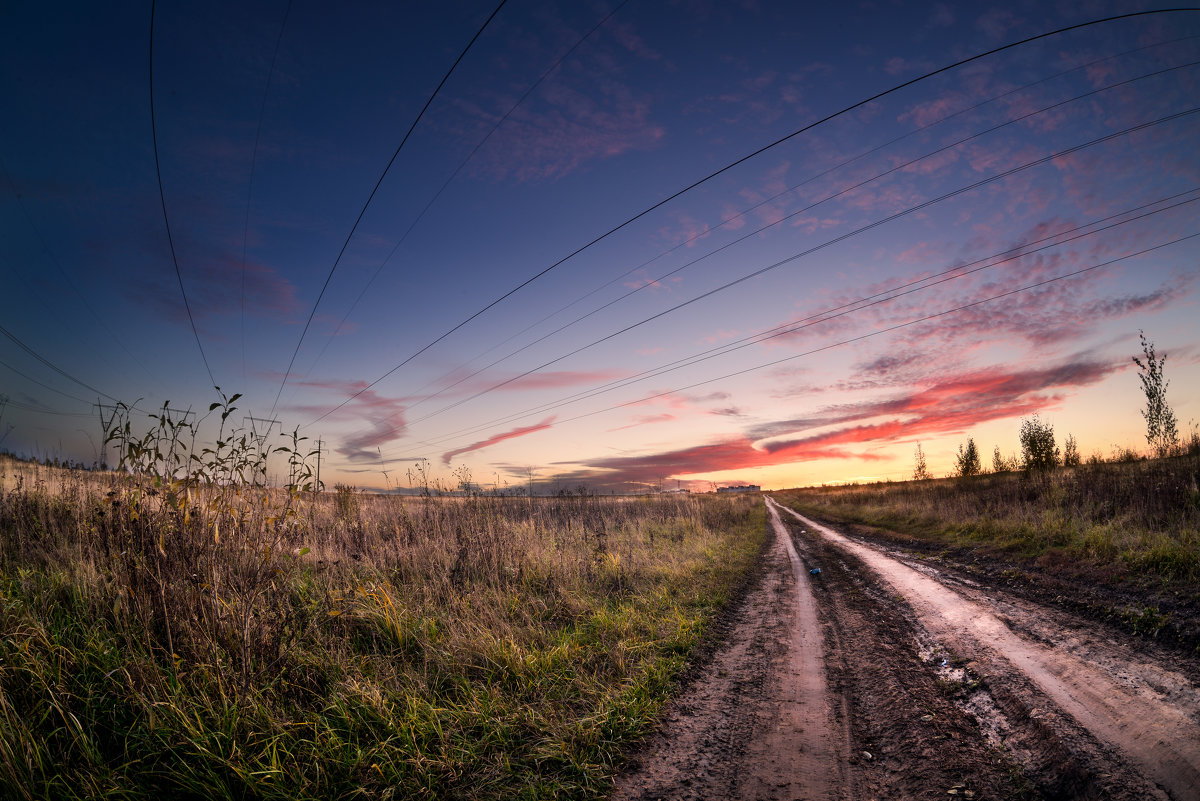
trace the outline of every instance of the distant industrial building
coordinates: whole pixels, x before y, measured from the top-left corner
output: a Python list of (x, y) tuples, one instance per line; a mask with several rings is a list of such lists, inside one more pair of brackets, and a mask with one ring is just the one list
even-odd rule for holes
[(719, 487), (717, 490), (718, 493), (747, 492), (760, 492), (762, 488), (758, 485), (740, 485), (738, 486), (733, 486)]

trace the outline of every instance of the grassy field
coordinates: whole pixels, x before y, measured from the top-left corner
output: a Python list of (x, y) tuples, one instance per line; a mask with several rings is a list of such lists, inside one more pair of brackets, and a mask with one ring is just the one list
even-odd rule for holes
[(0, 796), (7, 798), (591, 798), (603, 796), (623, 753), (649, 728), (700, 640), (759, 552), (765, 535), (765, 513), (759, 497), (409, 498), (364, 495), (346, 490), (318, 495), (262, 489), (139, 483), (128, 477), (40, 468), (0, 457)]
[(1172, 613), (1195, 616), (1200, 600), (1200, 456), (1194, 452), (1165, 459), (1093, 463), (1041, 473), (1008, 472), (961, 478), (800, 489), (774, 494), (784, 503), (818, 518), (869, 525), (902, 544), (906, 541), (928, 548), (929, 544), (994, 557), (1018, 569), (1146, 595), (1146, 605), (1112, 610), (1113, 617), (1126, 616), (1133, 631), (1155, 633), (1165, 624), (1167, 613), (1158, 611), (1159, 601), (1178, 608)]

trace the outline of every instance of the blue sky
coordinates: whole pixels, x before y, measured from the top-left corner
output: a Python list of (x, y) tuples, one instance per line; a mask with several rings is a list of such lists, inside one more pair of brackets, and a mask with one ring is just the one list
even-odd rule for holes
[[(532, 468), (545, 484), (631, 490), (673, 479), (696, 487), (747, 480), (773, 487), (907, 475), (920, 442), (935, 473), (949, 471), (956, 446), (973, 436), (983, 451), (1015, 452), (1020, 419), (1036, 412), (1088, 452), (1145, 446), (1133, 362), (1141, 328), (1168, 357), (1169, 398), (1183, 427), (1200, 415), (1195, 318), (1199, 203), (1200, 13), (1153, 14), (1091, 25), (1002, 51), (903, 87), (905, 82), (983, 52), (1063, 27), (1152, 8), (1141, 3), (851, 4), (615, 2), (562, 3), (510, 0), (490, 19), (495, 3), (359, 4), (336, 10), (305, 2), (160, 4), (154, 10), (152, 74), (150, 4), (6, 7), (1, 32), (0, 224), (2, 449), (91, 462), (98, 449), (97, 400), (205, 410), (219, 387), (244, 394), (238, 414), (272, 417), (324, 443), (322, 477), (375, 487), (393, 484), (420, 458), (444, 474), (465, 465), (484, 483), (517, 483)], [(787, 139), (655, 208), (680, 190), (811, 124), (895, 87), (902, 87)]]

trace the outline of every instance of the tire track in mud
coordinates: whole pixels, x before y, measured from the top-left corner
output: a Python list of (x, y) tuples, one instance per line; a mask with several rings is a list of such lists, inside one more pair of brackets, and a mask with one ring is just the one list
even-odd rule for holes
[[(1170, 699), (1137, 677), (1152, 670), (1131, 660), (1117, 645), (1089, 657), (1039, 643), (1018, 634), (990, 610), (986, 596), (951, 590), (938, 580), (868, 546), (849, 539), (782, 506), (813, 533), (799, 539), (812, 558), (840, 561), (849, 572), (861, 572), (862, 591), (875, 594), (885, 607), (880, 582), (902, 598), (915, 632), (917, 649), (933, 656), (933, 669), (941, 672), (943, 682), (961, 681), (974, 687), (959, 699), (959, 710), (969, 712), (994, 743), (1002, 744), (1024, 768), (1028, 794), (1055, 797), (1102, 798), (1173, 798), (1179, 801), (1200, 797), (1200, 694), (1188, 683)], [(880, 714), (864, 707), (871, 702), (870, 688), (857, 688), (855, 739), (871, 734), (870, 720)], [(827, 618), (846, 618), (845, 599), (832, 599)], [(955, 666), (936, 658), (939, 648), (957, 657)], [(904, 779), (911, 767), (891, 777)]]
[(826, 685), (825, 646), (808, 577), (777, 512), (771, 510), (774, 540), (765, 552), (758, 579), (735, 614), (726, 640), (683, 694), (668, 709), (658, 732), (616, 782), (615, 799), (735, 799), (841, 801), (856, 798), (849, 770), (846, 716), (835, 711)]
[(955, 703), (963, 688), (940, 675), (936, 666), (942, 656), (934, 649), (921, 647), (921, 632), (913, 625), (911, 610), (894, 594), (885, 590), (857, 559), (800, 530), (790, 535), (807, 570), (821, 569), (811, 582), (827, 644), (826, 665), (829, 686), (841, 708), (852, 748), (849, 764), (850, 779), (857, 792), (851, 797), (867, 799), (904, 798), (1011, 799), (1035, 794), (1024, 790), (1020, 769), (998, 749), (990, 745), (974, 718)]

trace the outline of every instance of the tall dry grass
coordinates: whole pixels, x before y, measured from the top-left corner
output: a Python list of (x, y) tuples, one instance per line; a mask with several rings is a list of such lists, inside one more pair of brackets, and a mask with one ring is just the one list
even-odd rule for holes
[(164, 481), (40, 468), (3, 458), (0, 466), (0, 796), (18, 798), (519, 798), (600, 797), (624, 751), (647, 730), (701, 637), (759, 550), (766, 525), (760, 501), (743, 497), (398, 498), (342, 491), (317, 495), (242, 485)]

